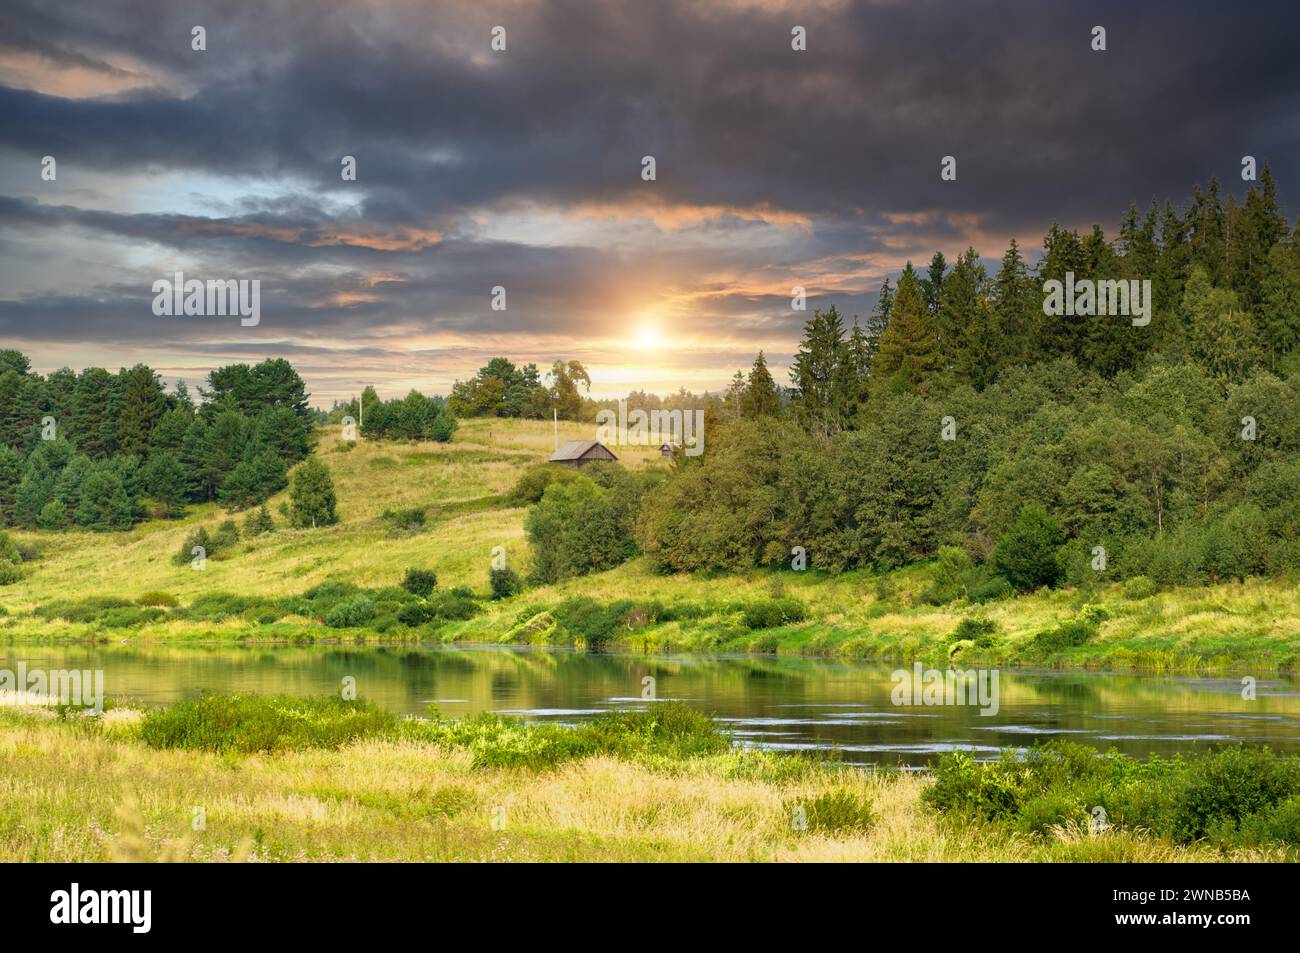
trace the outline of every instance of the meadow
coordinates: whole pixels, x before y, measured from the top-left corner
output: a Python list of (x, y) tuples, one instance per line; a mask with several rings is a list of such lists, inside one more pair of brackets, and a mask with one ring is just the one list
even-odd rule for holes
[[(508, 565), (526, 578), (531, 564), (522, 508), (508, 494), (525, 470), (547, 458), (554, 440), (550, 422), (474, 418), (463, 421), (452, 443), (342, 442), (337, 427), (321, 430), (316, 456), (328, 466), (338, 495), (339, 524), (315, 529), (290, 529), (277, 509), (287, 493), (270, 499), (276, 532), (245, 539), (213, 556), (199, 572), (173, 558), (195, 527), (215, 528), (228, 515), (216, 504), (192, 505), (180, 520), (151, 520), (119, 533), (9, 531), (26, 553), (23, 579), (0, 589), (0, 637), (21, 641), (104, 639), (283, 641), (320, 640), (425, 640), (623, 646), (645, 651), (786, 652), (883, 660), (1175, 671), (1293, 671), (1300, 668), (1300, 592), (1290, 579), (1260, 579), (1165, 591), (1119, 584), (1083, 589), (1057, 588), (981, 604), (927, 605), (920, 596), (932, 579), (928, 563), (888, 573), (755, 570), (744, 574), (656, 574), (641, 557), (610, 571), (538, 587), (499, 601), (490, 598), (489, 569), (495, 547), (503, 547)], [(406, 596), (396, 588), (409, 567), (436, 570), (439, 593), (459, 592), (457, 605), (415, 622), (353, 625), (324, 623), (337, 600), (368, 594), (397, 613)], [(668, 466), (653, 447), (615, 448), (623, 465), (633, 469)], [(589, 428), (561, 421), (559, 440), (589, 438)], [(769, 610), (797, 604), (797, 621)], [(409, 523), (410, 511), (422, 513), (422, 525)], [(1054, 638), (1078, 628), (1084, 638)]]
[[(430, 861), (1293, 861), (1300, 834), (1300, 761), (1239, 749), (1191, 760), (1143, 764), (1069, 746), (1042, 749), (1026, 761), (977, 765), (951, 755), (933, 776), (846, 768), (832, 761), (730, 748), (706, 717), (670, 706), (613, 714), (583, 727), (535, 727), (493, 716), (456, 722), (396, 719), (380, 710), (335, 701), (215, 697), (154, 710), (111, 708), (100, 718), (7, 707), (0, 715), (0, 860), (7, 861)], [(1090, 829), (1088, 812), (1095, 798), (1112, 807), (1111, 823)]]

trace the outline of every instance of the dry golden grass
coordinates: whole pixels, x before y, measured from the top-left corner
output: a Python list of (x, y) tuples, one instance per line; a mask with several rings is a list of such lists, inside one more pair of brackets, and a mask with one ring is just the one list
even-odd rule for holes
[[(76, 728), (10, 712), (0, 718), (0, 861), (223, 860), (724, 861), (822, 861), (1277, 860), (1275, 851), (1242, 851), (1226, 856), (1206, 848), (1184, 848), (1131, 834), (1089, 835), (1073, 829), (1048, 839), (1008, 834), (1003, 830), (955, 825), (936, 816), (920, 802), (925, 777), (828, 768), (788, 771), (776, 756), (743, 754), (653, 764), (598, 756), (542, 772), (472, 768), (469, 754), (419, 743), (363, 742), (341, 750), (240, 757), (146, 748), (131, 740), (129, 725)], [(840, 788), (870, 799), (876, 820), (866, 833), (800, 832), (791, 822), (790, 806)], [(195, 808), (202, 808), (206, 826), (195, 831)]]

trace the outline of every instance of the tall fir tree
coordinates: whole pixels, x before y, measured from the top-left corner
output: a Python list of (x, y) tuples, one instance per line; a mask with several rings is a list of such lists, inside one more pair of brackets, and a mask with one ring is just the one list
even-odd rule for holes
[(914, 392), (941, 369), (941, 360), (938, 333), (932, 316), (925, 303), (918, 278), (909, 261), (900, 278), (891, 309), (889, 321), (881, 337), (872, 372), (872, 392)]
[(780, 409), (780, 400), (775, 383), (768, 368), (763, 351), (760, 350), (751, 369), (741, 397), (741, 411), (744, 418), (755, 419), (766, 416), (776, 416)]

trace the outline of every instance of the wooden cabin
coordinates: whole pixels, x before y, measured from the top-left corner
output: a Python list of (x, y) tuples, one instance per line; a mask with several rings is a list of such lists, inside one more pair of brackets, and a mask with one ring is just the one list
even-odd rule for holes
[(615, 461), (619, 459), (599, 441), (591, 440), (586, 441), (578, 440), (565, 442), (549, 457), (549, 462), (575, 467), (580, 467), (590, 462), (603, 461)]

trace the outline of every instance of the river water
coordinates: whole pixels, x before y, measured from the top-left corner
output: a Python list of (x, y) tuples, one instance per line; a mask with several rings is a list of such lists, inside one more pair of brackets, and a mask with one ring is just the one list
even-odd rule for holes
[(1240, 677), (1209, 678), (1046, 671), (1000, 671), (997, 713), (984, 715), (978, 706), (894, 705), (894, 666), (801, 658), (605, 655), (509, 647), (377, 646), (247, 646), (132, 643), (100, 646), (0, 646), (0, 669), (102, 669), (107, 697), (155, 704), (197, 696), (204, 691), (312, 695), (338, 693), (345, 677), (355, 677), (358, 695), (401, 714), (428, 714), (430, 704), (449, 717), (491, 710), (541, 721), (575, 722), (612, 708), (642, 706), (651, 677), (656, 700), (678, 700), (719, 718), (739, 744), (786, 750), (838, 749), (848, 762), (923, 766), (944, 750), (963, 749), (982, 759), (1044, 739), (1062, 737), (1139, 756), (1184, 752), (1237, 741), (1300, 753), (1300, 682), (1284, 678), (1260, 678), (1253, 701), (1244, 699)]

